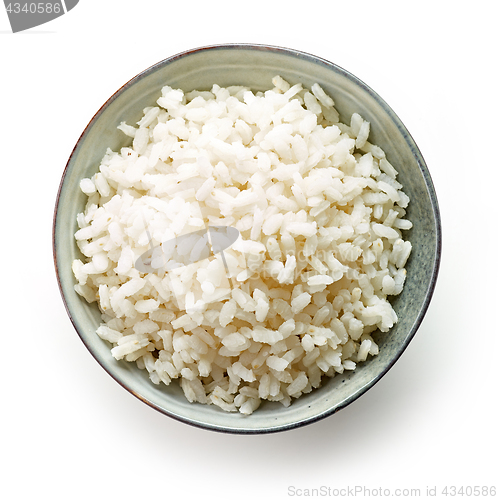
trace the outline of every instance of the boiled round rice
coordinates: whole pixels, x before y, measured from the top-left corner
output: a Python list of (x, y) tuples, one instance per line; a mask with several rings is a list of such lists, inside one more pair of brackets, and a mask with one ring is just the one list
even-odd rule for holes
[[(309, 91), (275, 76), (272, 89), (262, 93), (238, 86), (185, 93), (165, 86), (156, 106), (146, 108), (136, 127), (123, 123), (118, 127), (132, 142), (118, 152), (108, 150), (96, 174), (79, 185), (89, 199), (84, 212), (78, 215), (77, 244), (84, 257), (73, 262), (76, 291), (89, 302), (98, 302), (103, 320), (96, 334), (113, 345), (111, 352), (116, 359), (137, 363), (156, 385), (178, 379), (188, 401), (213, 404), (226, 411), (254, 412), (263, 400), (278, 401), (287, 407), (293, 399), (320, 386), (323, 376), (334, 376), (379, 353), (371, 334), (377, 329), (386, 333), (398, 319), (387, 297), (402, 292), (411, 245), (400, 234), (412, 226), (404, 216), (409, 201), (382, 149), (368, 142), (370, 124), (354, 113), (349, 126), (341, 123), (333, 101), (317, 83)], [(214, 248), (213, 226), (228, 226), (237, 230), (234, 243), (226, 232), (223, 247)], [(207, 258), (202, 246), (210, 238), (211, 250)]]

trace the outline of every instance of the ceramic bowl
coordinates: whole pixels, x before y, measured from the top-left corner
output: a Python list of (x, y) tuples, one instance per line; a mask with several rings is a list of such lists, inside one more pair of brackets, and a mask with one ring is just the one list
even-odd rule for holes
[[(235, 433), (265, 433), (285, 430), (311, 423), (333, 414), (355, 400), (376, 383), (394, 364), (408, 345), (421, 323), (432, 296), (438, 272), (441, 249), (440, 218), (436, 196), (429, 172), (420, 151), (404, 125), (383, 99), (359, 79), (331, 62), (300, 51), (270, 46), (233, 44), (199, 48), (170, 57), (147, 69), (128, 82), (107, 101), (91, 120), (78, 141), (64, 171), (58, 195), (54, 218), (53, 237), (55, 267), (64, 303), (75, 329), (90, 352), (105, 370), (123, 387), (147, 404), (166, 415), (192, 425), (213, 430)], [(359, 365), (355, 371), (324, 379), (322, 387), (296, 400), (287, 409), (278, 403), (265, 402), (250, 416), (233, 413), (226, 413), (214, 406), (188, 403), (178, 384), (156, 386), (150, 382), (146, 372), (138, 369), (135, 364), (115, 360), (110, 353), (110, 346), (95, 334), (101, 317), (96, 304), (90, 305), (75, 293), (71, 262), (80, 255), (73, 237), (77, 229), (76, 215), (84, 209), (86, 198), (79, 189), (80, 179), (93, 175), (108, 147), (116, 151), (126, 143), (126, 137), (115, 127), (123, 121), (134, 123), (141, 117), (143, 108), (155, 103), (163, 86), (179, 87), (185, 91), (210, 89), (215, 82), (221, 86), (244, 85), (261, 91), (272, 87), (271, 80), (277, 74), (292, 83), (301, 82), (309, 88), (316, 81), (333, 97), (343, 122), (349, 123), (352, 113), (357, 112), (371, 123), (370, 141), (384, 149), (389, 160), (399, 171), (399, 179), (411, 200), (407, 216), (413, 223), (413, 228), (404, 234), (414, 246), (407, 267), (408, 276), (403, 293), (391, 301), (400, 320), (389, 333), (375, 336), (380, 348), (380, 354)]]

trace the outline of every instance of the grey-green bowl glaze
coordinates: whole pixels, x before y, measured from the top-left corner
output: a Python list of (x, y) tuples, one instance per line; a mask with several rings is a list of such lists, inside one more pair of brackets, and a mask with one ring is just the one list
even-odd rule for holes
[[(91, 120), (78, 141), (65, 168), (58, 195), (53, 225), (53, 248), (57, 277), (65, 305), (74, 327), (90, 352), (106, 371), (127, 390), (152, 407), (171, 417), (192, 425), (213, 430), (236, 433), (265, 433), (285, 430), (308, 424), (333, 414), (355, 400), (378, 381), (396, 361), (412, 339), (424, 316), (433, 293), (438, 271), (441, 251), (441, 233), (439, 209), (433, 185), (422, 155), (407, 130), (389, 106), (370, 88), (348, 72), (325, 60), (299, 51), (269, 46), (233, 44), (199, 48), (169, 58), (149, 68), (128, 82), (109, 99)], [(301, 82), (308, 87), (317, 82), (333, 97), (343, 122), (348, 123), (353, 112), (358, 112), (371, 123), (371, 141), (384, 149), (389, 160), (399, 172), (399, 179), (411, 200), (407, 216), (415, 226), (405, 234), (414, 246), (407, 267), (408, 275), (404, 291), (392, 302), (400, 320), (389, 333), (376, 335), (380, 348), (379, 355), (358, 366), (356, 371), (324, 379), (322, 387), (296, 400), (287, 409), (278, 403), (264, 402), (252, 416), (224, 412), (214, 406), (188, 403), (177, 384), (156, 386), (150, 382), (146, 372), (138, 369), (135, 364), (114, 360), (110, 353), (110, 346), (94, 333), (101, 319), (96, 304), (89, 305), (75, 293), (71, 263), (79, 254), (73, 236), (77, 228), (76, 215), (84, 209), (85, 197), (79, 189), (79, 180), (95, 173), (107, 148), (117, 150), (126, 143), (126, 137), (115, 128), (122, 120), (132, 123), (140, 118), (143, 108), (155, 103), (164, 84), (181, 88), (185, 91), (210, 89), (214, 83), (224, 86), (239, 84), (259, 90), (270, 89), (272, 77), (278, 74), (292, 83)]]

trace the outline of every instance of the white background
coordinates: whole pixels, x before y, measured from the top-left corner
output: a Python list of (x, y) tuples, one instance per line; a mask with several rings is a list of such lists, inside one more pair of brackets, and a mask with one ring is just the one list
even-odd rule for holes
[[(6, 12), (0, 5), (0, 105), (2, 244), (2, 316), (1, 320), (2, 440), (1, 486), (6, 498), (33, 499), (133, 498), (176, 499), (286, 499), (296, 488), (345, 487), (419, 488), (436, 487), (438, 499), (444, 486), (497, 486), (497, 300), (496, 207), (498, 123), (495, 18), (492, 1), (318, 1), (301, 3), (265, 0), (240, 3), (225, 1), (82, 0), (68, 15), (23, 33), (11, 34)], [(392, 370), (360, 399), (332, 417), (300, 429), (270, 435), (252, 436), (225, 435), (182, 425), (146, 406), (115, 383), (87, 352), (68, 319), (56, 284), (51, 245), (52, 215), (61, 175), (74, 145), (92, 115), (125, 82), (149, 66), (176, 53), (199, 46), (230, 42), (264, 43), (302, 50), (332, 61), (353, 73), (380, 94), (401, 118), (422, 151), (434, 181), (441, 209), (443, 232), (443, 256), (438, 284), (428, 313), (412, 343)]]

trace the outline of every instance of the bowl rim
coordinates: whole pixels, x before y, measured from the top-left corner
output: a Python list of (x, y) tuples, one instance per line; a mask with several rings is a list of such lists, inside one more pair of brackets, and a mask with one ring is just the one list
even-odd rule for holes
[[(442, 250), (442, 235), (441, 218), (438, 201), (432, 179), (422, 154), (410, 133), (397, 115), (381, 97), (359, 78), (336, 64), (325, 59), (296, 49), (273, 45), (245, 43), (228, 43), (202, 46), (177, 53), (150, 66), (133, 77), (111, 95), (90, 120), (79, 137), (69, 157), (63, 172), (57, 193), (52, 225), (52, 249), (56, 278), (64, 305), (70, 320), (80, 339), (97, 362), (119, 385), (149, 406), (173, 419), (198, 428), (230, 434), (265, 434), (285, 431), (312, 424), (336, 413), (356, 400), (376, 384), (392, 367), (399, 359), (408, 346), (423, 321), (433, 296), (439, 272)], [(218, 50), (243, 50), (279, 53), (318, 64), (341, 74), (368, 93), (387, 114), (405, 138), (424, 178), (434, 219), (435, 233), (435, 246), (434, 263), (431, 270), (429, 285), (421, 308), (404, 342), (386, 366), (373, 378), (338, 404), (319, 414), (290, 423), (260, 428), (243, 428), (219, 426), (192, 420), (169, 411), (133, 390), (98, 359), (91, 345), (80, 332), (64, 292), (58, 265), (58, 256), (56, 236), (57, 219), (63, 186), (72, 160), (88, 132), (110, 104), (127, 89), (150, 74), (180, 59), (203, 52)]]

